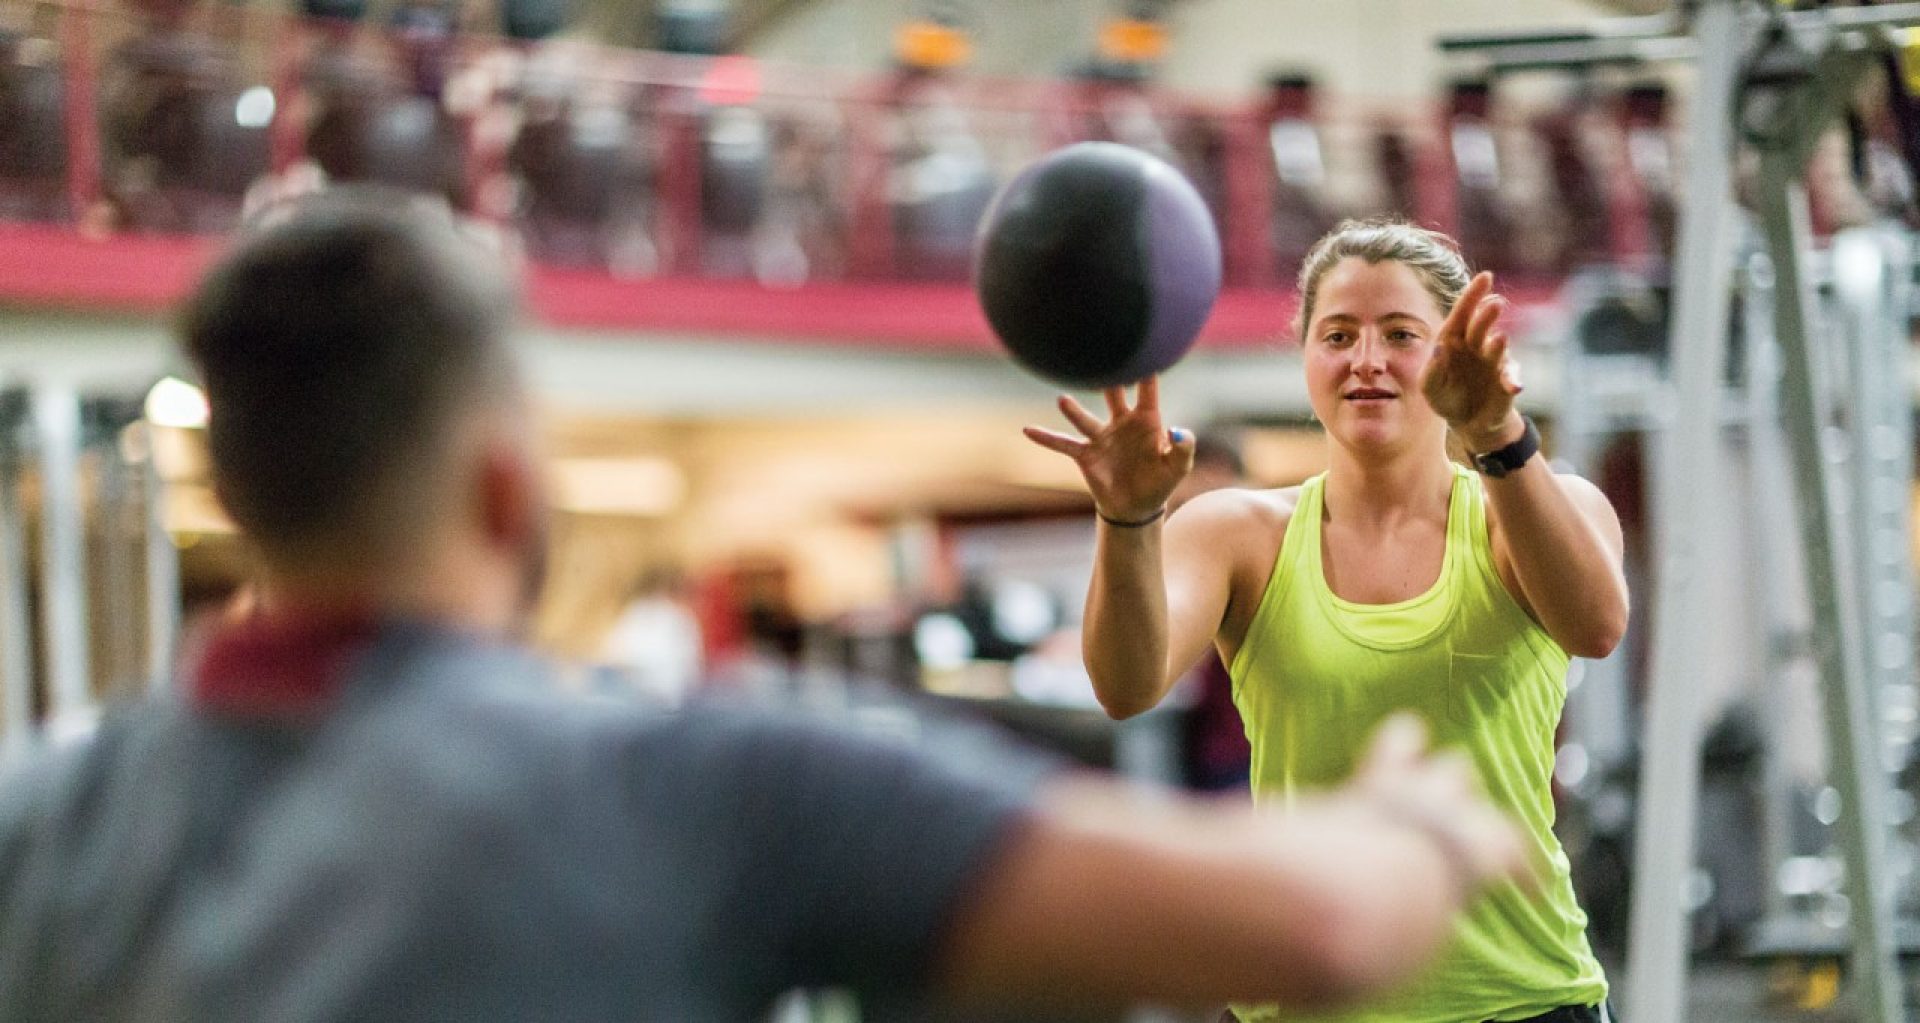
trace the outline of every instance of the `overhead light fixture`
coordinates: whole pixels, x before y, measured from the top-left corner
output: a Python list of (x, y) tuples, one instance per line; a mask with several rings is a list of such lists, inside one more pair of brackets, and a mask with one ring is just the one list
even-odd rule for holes
[(895, 56), (904, 67), (930, 71), (955, 69), (965, 65), (971, 59), (973, 51), (971, 39), (962, 28), (936, 19), (928, 18), (908, 22), (897, 31), (895, 39)]
[(1103, 59), (1124, 65), (1141, 65), (1156, 62), (1164, 58), (1169, 46), (1168, 29), (1160, 17), (1132, 15), (1109, 20), (1100, 28), (1098, 39), (1098, 52)]
[(235, 120), (237, 125), (247, 128), (266, 128), (273, 119), (276, 107), (275, 98), (271, 88), (257, 85), (244, 90), (238, 97), (235, 106)]
[(166, 377), (157, 382), (149, 391), (144, 404), (145, 418), (156, 426), (192, 429), (205, 428), (209, 417), (209, 408), (205, 394), (199, 387), (176, 377)]

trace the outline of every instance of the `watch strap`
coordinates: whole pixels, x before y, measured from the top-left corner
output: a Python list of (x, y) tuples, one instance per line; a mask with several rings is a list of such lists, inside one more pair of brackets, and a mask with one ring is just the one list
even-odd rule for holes
[(1536, 426), (1530, 417), (1523, 416), (1524, 431), (1521, 437), (1508, 445), (1493, 451), (1473, 455), (1472, 460), (1479, 471), (1492, 478), (1501, 478), (1521, 467), (1540, 451), (1540, 436)]

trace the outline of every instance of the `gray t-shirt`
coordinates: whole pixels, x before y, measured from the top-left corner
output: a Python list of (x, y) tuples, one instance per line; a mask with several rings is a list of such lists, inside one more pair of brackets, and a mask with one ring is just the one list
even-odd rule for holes
[(922, 989), (954, 904), (1022, 815), (1033, 786), (1053, 765), (963, 729), (910, 743), (859, 737), (769, 711), (702, 706), (674, 713), (558, 695), (533, 656), (416, 626), (384, 626), (339, 669), (344, 679), (321, 713), (283, 716), (226, 713), (189, 698), (156, 701), (109, 718), (88, 741), (46, 754), (0, 783), (0, 1020), (586, 1020), (737, 1021), (758, 1018), (776, 994), (797, 986), (842, 985), (887, 1001)]

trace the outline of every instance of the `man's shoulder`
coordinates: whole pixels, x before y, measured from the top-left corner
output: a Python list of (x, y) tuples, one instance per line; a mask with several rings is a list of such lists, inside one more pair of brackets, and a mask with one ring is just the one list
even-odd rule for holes
[(39, 848), (84, 846), (103, 829), (113, 829), (126, 813), (139, 807), (127, 797), (138, 788), (148, 791), (167, 784), (186, 785), (190, 782), (169, 772), (168, 758), (149, 755), (164, 745), (181, 717), (179, 702), (163, 695), (115, 708), (88, 722), (46, 729), (16, 745), (0, 763), (0, 846), (30, 842)]

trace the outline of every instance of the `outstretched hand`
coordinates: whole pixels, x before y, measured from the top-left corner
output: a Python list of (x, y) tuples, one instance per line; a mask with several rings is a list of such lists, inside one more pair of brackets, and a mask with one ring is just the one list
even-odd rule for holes
[(1429, 404), (1475, 452), (1499, 447), (1511, 428), (1515, 397), (1522, 391), (1517, 368), (1508, 355), (1509, 336), (1495, 325), (1506, 305), (1504, 298), (1492, 294), (1493, 276), (1483, 271), (1470, 282), (1437, 333), (1434, 353), (1423, 374), (1420, 386)]
[(1029, 425), (1022, 432), (1036, 444), (1072, 458), (1081, 470), (1100, 516), (1119, 522), (1138, 522), (1158, 513), (1193, 464), (1194, 438), (1187, 430), (1168, 431), (1161, 420), (1157, 379), (1149, 376), (1138, 385), (1133, 406), (1129, 407), (1124, 386), (1104, 390), (1110, 418), (1103, 422), (1068, 394), (1059, 397), (1059, 410), (1079, 434), (1079, 438)]
[(1388, 719), (1376, 732), (1349, 789), (1370, 801), (1393, 820), (1423, 832), (1444, 850), (1469, 894), (1485, 885), (1503, 881), (1517, 882), (1525, 890), (1537, 890), (1540, 882), (1514, 822), (1488, 802), (1476, 783), (1470, 761), (1458, 751), (1435, 753), (1428, 749), (1428, 731), (1418, 717), (1403, 712)]

